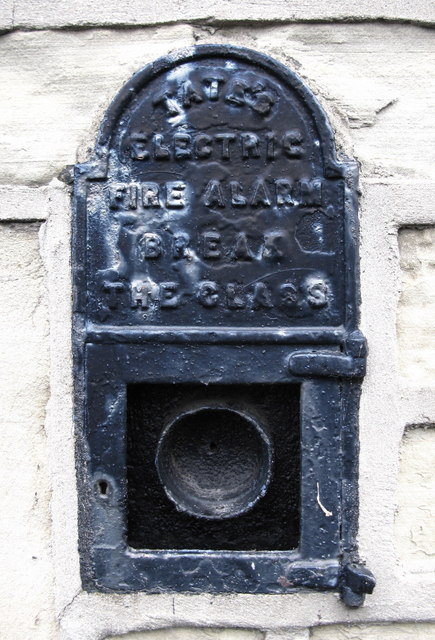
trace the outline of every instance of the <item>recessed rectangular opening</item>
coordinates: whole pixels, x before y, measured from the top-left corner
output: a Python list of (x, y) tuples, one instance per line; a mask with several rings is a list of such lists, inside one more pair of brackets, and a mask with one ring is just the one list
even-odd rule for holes
[(127, 542), (134, 549), (219, 550), (294, 550), (299, 543), (300, 509), (300, 384), (148, 384), (127, 385)]

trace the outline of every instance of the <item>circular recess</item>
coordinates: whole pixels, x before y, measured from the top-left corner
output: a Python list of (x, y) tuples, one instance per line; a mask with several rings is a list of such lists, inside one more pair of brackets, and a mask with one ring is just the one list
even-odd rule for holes
[(271, 476), (272, 448), (269, 439), (258, 423), (250, 416), (240, 411), (223, 407), (203, 407), (182, 413), (164, 429), (159, 442), (156, 455), (156, 464), (159, 477), (167, 495), (179, 509), (200, 518), (221, 519), (237, 516), (247, 511), (264, 495)]

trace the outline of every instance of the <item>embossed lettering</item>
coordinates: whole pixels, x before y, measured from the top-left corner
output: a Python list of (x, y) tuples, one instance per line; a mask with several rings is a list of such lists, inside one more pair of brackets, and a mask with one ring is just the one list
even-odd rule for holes
[(273, 260), (277, 260), (283, 256), (283, 252), (279, 245), (279, 244), (282, 239), (283, 235), (277, 232), (273, 232), (264, 235), (264, 244), (262, 254), (262, 259)]
[(156, 97), (153, 101), (153, 105), (156, 106), (162, 104), (166, 111), (170, 119), (182, 115), (183, 112), (180, 106), (175, 99), (170, 96), (166, 92)]
[[(228, 205), (235, 207), (242, 207), (248, 205), (255, 207), (287, 206), (312, 207), (322, 206), (322, 179), (304, 180), (294, 183), (288, 178), (277, 178), (266, 180), (259, 178), (251, 184), (243, 183), (237, 180), (223, 181), (216, 179), (209, 180), (201, 197), (206, 207), (219, 207), (223, 208)], [(145, 208), (165, 206), (171, 208), (181, 208), (186, 206), (186, 195), (187, 184), (181, 181), (171, 181), (159, 184), (155, 182), (131, 183), (115, 183), (109, 186), (109, 205), (111, 209), (118, 210), (137, 209), (139, 205)], [(180, 144), (189, 144), (188, 140), (184, 134), (180, 134)], [(193, 188), (188, 190), (189, 198), (194, 192)], [(324, 214), (330, 219), (333, 213)], [(191, 153), (190, 149), (185, 148), (186, 153)], [(210, 144), (210, 136), (206, 142)], [(207, 147), (203, 147), (204, 153)]]
[(252, 133), (242, 133), (241, 136), (242, 150), (242, 154), (243, 158), (254, 157), (252, 158), (257, 158), (260, 156), (259, 145), (259, 139), (257, 135)]
[(187, 233), (182, 233), (174, 236), (173, 241), (173, 258), (178, 259), (184, 258), (188, 256), (187, 248), (189, 245), (190, 239)]
[(146, 145), (148, 141), (148, 135), (141, 131), (140, 132), (134, 133), (130, 136), (130, 158), (137, 160), (144, 160), (149, 159), (150, 155), (146, 149)]
[(258, 180), (254, 185), (254, 189), (252, 198), (251, 203), (252, 206), (258, 206), (260, 203), (264, 206), (270, 206), (271, 204), (270, 196), (264, 180)]
[(159, 199), (159, 184), (152, 182), (146, 182), (142, 184), (142, 203), (144, 207), (160, 207), (161, 205)]
[(302, 146), (303, 139), (302, 135), (300, 131), (295, 129), (289, 131), (283, 136), (282, 143), (283, 148), (287, 156), (291, 158), (299, 158), (303, 155), (303, 150)]
[(221, 251), (220, 247), (221, 237), (220, 233), (213, 231), (203, 232), (201, 237), (202, 253), (202, 257), (205, 259), (218, 259), (221, 255)]
[(258, 282), (254, 284), (253, 301), (253, 309), (264, 308), (269, 308), (273, 307), (272, 299), (271, 298), (271, 293), (266, 284), (262, 282)]
[[(181, 181), (165, 182), (162, 187), (158, 183), (152, 182), (137, 183), (127, 184), (121, 183), (113, 185), (109, 189), (109, 205), (111, 209), (137, 209), (139, 203), (145, 208), (158, 207), (162, 206), (161, 198), (165, 197), (164, 203), (167, 208), (181, 208), (186, 205), (185, 196), (186, 184)], [(140, 198), (138, 202), (138, 194), (140, 194)]]
[(184, 182), (178, 181), (172, 182), (166, 182), (166, 206), (170, 208), (181, 208), (185, 206), (184, 193), (186, 186)]
[(298, 292), (296, 287), (293, 283), (287, 282), (279, 286), (279, 293), (280, 297), (281, 305), (285, 307), (293, 307), (298, 299)]
[(281, 155), (291, 159), (297, 159), (303, 156), (303, 140), (300, 132), (292, 131), (280, 137), (275, 131), (270, 131), (264, 134), (249, 132), (227, 131), (217, 133), (212, 136), (203, 132), (197, 132), (177, 131), (173, 133), (151, 133), (140, 130), (131, 133), (127, 141), (126, 151), (133, 160), (147, 161), (151, 159), (150, 146), (152, 150), (153, 158), (160, 161), (187, 160), (193, 157), (197, 159), (205, 159), (213, 157), (223, 160), (253, 159), (274, 160)]
[(212, 137), (207, 134), (200, 134), (194, 137), (194, 153), (197, 158), (209, 158), (212, 152), (212, 144), (213, 140)]
[[(331, 134), (321, 110), (296, 78), (258, 56), (229, 48), (194, 47), (183, 54), (172, 56), (139, 73), (108, 112), (93, 157), (99, 160), (83, 166), (76, 179), (80, 208), (76, 215), (85, 215), (89, 233), (78, 223), (79, 241), (91, 253), (87, 262), (83, 309), (90, 322), (104, 327), (114, 335), (126, 328), (130, 341), (142, 325), (148, 328), (141, 339), (143, 345), (160, 328), (171, 338), (187, 326), (183, 340), (228, 343), (244, 336), (253, 344), (259, 331), (266, 331), (265, 342), (292, 340), (285, 335), (313, 335), (331, 345), (346, 319), (346, 304), (352, 305), (353, 287), (347, 297), (349, 263), (348, 232), (355, 214), (355, 203), (346, 208), (344, 198), (352, 186), (345, 181), (349, 166), (335, 155)], [(211, 336), (200, 338), (190, 329), (197, 327)], [(229, 339), (220, 329), (231, 329)], [(84, 196), (87, 209), (80, 205)]]
[(193, 155), (190, 148), (191, 140), (191, 136), (186, 133), (181, 132), (174, 135), (174, 154), (176, 159), (182, 159), (189, 158)]
[(118, 308), (119, 300), (119, 294), (123, 292), (125, 288), (124, 284), (121, 282), (113, 282), (105, 281), (102, 288), (107, 295), (108, 301), (108, 305), (109, 309), (114, 309)]
[(272, 132), (268, 132), (265, 137), (266, 141), (266, 155), (268, 159), (273, 159), (277, 157), (276, 144), (276, 135)]
[(137, 206), (137, 185), (135, 184), (115, 183), (109, 187), (109, 205), (111, 209), (126, 208), (135, 209)]
[(252, 254), (248, 246), (246, 234), (242, 232), (237, 235), (235, 243), (232, 252), (232, 256), (237, 260), (241, 260), (248, 261), (252, 260), (254, 256)]
[(276, 197), (276, 201), (278, 206), (287, 205), (294, 206), (294, 201), (291, 193), (292, 185), (289, 179), (277, 179), (275, 181)]
[(230, 86), (229, 91), (225, 99), (228, 104), (239, 107), (247, 105), (257, 113), (263, 116), (267, 115), (275, 102), (275, 100), (271, 92), (267, 90), (264, 84), (258, 81), (252, 85), (242, 78), (235, 77)]
[(309, 304), (312, 308), (321, 308), (327, 305), (328, 301), (328, 287), (326, 283), (322, 280), (312, 282), (308, 283), (306, 287), (307, 295), (307, 300)]
[(239, 182), (235, 181), (230, 181), (231, 203), (234, 206), (245, 206), (247, 201), (245, 197), (242, 194), (243, 187)]
[(209, 308), (215, 307), (217, 305), (219, 297), (218, 292), (218, 286), (216, 282), (212, 281), (203, 281), (199, 283), (198, 288), (197, 296), (199, 301), (204, 307)]
[(234, 80), (231, 85), (229, 92), (225, 99), (227, 103), (237, 106), (243, 106), (245, 103), (245, 92), (246, 84), (238, 80)]
[(229, 133), (221, 133), (214, 136), (217, 141), (222, 143), (221, 151), (221, 155), (222, 159), (230, 159), (230, 143), (236, 141), (236, 135)]
[(185, 81), (182, 85), (182, 102), (185, 107), (190, 107), (193, 103), (198, 104), (204, 101), (199, 92), (195, 90), (193, 86), (191, 81)]
[(131, 308), (137, 308), (148, 309), (150, 302), (150, 296), (152, 288), (151, 288), (150, 284), (145, 282), (146, 283), (137, 283), (132, 285), (131, 298)]
[[(321, 277), (313, 276), (308, 276), (300, 283), (288, 280), (280, 284), (272, 284), (262, 280), (254, 282), (249, 285), (244, 285), (238, 282), (220, 283), (213, 280), (201, 280), (193, 286), (193, 290), (186, 299), (186, 304), (192, 296), (203, 308), (212, 309), (222, 304), (230, 310), (237, 310), (250, 308), (254, 311), (258, 311), (271, 309), (276, 305), (288, 313), (297, 312), (306, 315), (321, 309), (328, 305), (329, 286)], [(179, 307), (181, 299), (180, 283), (171, 281), (158, 284), (150, 281), (132, 281), (130, 290), (131, 294), (130, 305), (131, 309), (148, 309), (152, 304), (169, 309)], [(121, 300), (120, 295), (125, 289), (124, 282), (104, 282), (102, 289), (108, 296), (108, 305), (110, 309), (117, 309)]]
[(165, 282), (160, 284), (160, 308), (176, 308), (179, 303), (179, 299), (177, 294), (178, 288), (178, 284), (175, 282)]
[(205, 190), (204, 197), (204, 204), (209, 207), (219, 206), (220, 207), (225, 207), (225, 203), (220, 184), (220, 180), (210, 180)]
[(154, 233), (145, 233), (138, 239), (138, 252), (140, 260), (149, 259), (154, 259), (159, 258), (162, 252), (161, 241), (160, 236)]
[(206, 93), (210, 101), (217, 101), (219, 97), (219, 93), (220, 87), (224, 82), (224, 78), (214, 77), (210, 77), (202, 79), (204, 84)]
[(322, 181), (319, 179), (310, 180), (301, 180), (300, 185), (300, 190), (301, 204), (304, 206), (320, 206), (322, 203)]
[(154, 153), (154, 157), (159, 160), (164, 160), (170, 158), (170, 152), (168, 147), (163, 144), (163, 136), (159, 134), (155, 134), (153, 138)]
[(227, 305), (229, 309), (242, 309), (246, 307), (246, 296), (243, 295), (241, 291), (241, 286), (236, 283), (228, 283), (226, 287), (226, 291)]
[(248, 105), (257, 113), (264, 116), (269, 113), (275, 101), (271, 93), (271, 92), (265, 90), (265, 88), (260, 82), (253, 87), (250, 87), (250, 91), (245, 92), (245, 100)]

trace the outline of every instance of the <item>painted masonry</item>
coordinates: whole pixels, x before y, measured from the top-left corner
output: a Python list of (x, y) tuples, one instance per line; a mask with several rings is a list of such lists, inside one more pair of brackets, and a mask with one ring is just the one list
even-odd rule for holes
[[(0, 638), (81, 639), (148, 639), (291, 640), (435, 638), (433, 619), (435, 556), (433, 505), (434, 474), (434, 263), (435, 217), (430, 203), (433, 190), (433, 131), (435, 95), (432, 71), (434, 14), (430, 2), (387, 5), (340, 3), (228, 3), (206, 9), (191, 1), (178, 6), (132, 3), (121, 11), (116, 4), (85, 6), (16, 0), (0, 6), (0, 73), (2, 77), (0, 187), (2, 286), (2, 347), (3, 423), (1, 483), (2, 489), (0, 608)], [(267, 55), (297, 74), (324, 110), (334, 133), (339, 164), (353, 157), (359, 164), (359, 234), (361, 317), (358, 325), (370, 345), (359, 410), (359, 525), (357, 539), (359, 559), (376, 576), (376, 587), (359, 608), (345, 607), (338, 589), (288, 589), (284, 580), (278, 593), (243, 593), (243, 589), (217, 589), (216, 593), (144, 592), (113, 593), (81, 588), (77, 514), (84, 503), (76, 482), (73, 401), (71, 241), (71, 165), (89, 163), (98, 138), (98, 128), (112, 100), (133, 74), (155, 59), (195, 45), (236, 45)], [(171, 245), (159, 230), (148, 231), (141, 243), (142, 259), (164, 264), (178, 252), (195, 252), (203, 262), (221, 267), (222, 256), (231, 254), (244, 269), (260, 254), (266, 263), (281, 241), (265, 226), (252, 233), (207, 230)], [(157, 130), (149, 140), (135, 139), (130, 155), (160, 154), (160, 165), (174, 162), (174, 153), (218, 154), (217, 159), (236, 148), (251, 161), (261, 152), (279, 159), (297, 153), (300, 143), (294, 131), (267, 140), (245, 137), (238, 130), (218, 139), (161, 136)], [(319, 201), (317, 184), (296, 183), (293, 193), (278, 170), (272, 186), (255, 175), (236, 178), (232, 183), (211, 175), (199, 197), (205, 211), (252, 207), (272, 210), (303, 198)], [(184, 315), (212, 312), (218, 325), (234, 304), (251, 306), (260, 314), (279, 319), (284, 294), (295, 295), (287, 281), (254, 286), (244, 299), (228, 277), (222, 284), (205, 273)], [(189, 196), (189, 181), (147, 180), (139, 174), (134, 180), (117, 175), (117, 187), (108, 192), (107, 209), (127, 217), (138, 204), (178, 212)], [(132, 314), (162, 313), (156, 306), (180, 300), (165, 272), (157, 293), (142, 286), (130, 308)], [(328, 282), (294, 283), (312, 317), (328, 313), (318, 297), (327, 296)], [(106, 272), (106, 297), (115, 300), (109, 310), (117, 324), (118, 280)], [(297, 246), (314, 240), (301, 222)], [(329, 506), (319, 493), (312, 499), (320, 515)], [(250, 424), (267, 451), (267, 437), (253, 420)], [(262, 95), (256, 106), (266, 112), (272, 96)], [(172, 494), (170, 484), (165, 488), (182, 509), (193, 509)], [(185, 99), (199, 106), (194, 87)], [(284, 261), (295, 249), (284, 244)], [(229, 510), (245, 508), (229, 501)], [(132, 530), (131, 539), (145, 534)], [(247, 416), (236, 409), (237, 420)]]

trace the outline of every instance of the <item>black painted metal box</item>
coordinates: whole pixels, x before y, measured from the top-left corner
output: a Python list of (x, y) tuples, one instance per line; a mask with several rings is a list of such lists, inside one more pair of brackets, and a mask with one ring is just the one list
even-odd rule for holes
[(375, 584), (370, 573), (358, 564), (355, 538), (357, 519), (358, 399), (365, 363), (365, 341), (358, 328), (357, 208), (357, 167), (352, 161), (336, 159), (332, 133), (322, 108), (297, 76), (280, 64), (259, 53), (230, 46), (200, 46), (174, 53), (142, 69), (120, 92), (105, 115), (92, 161), (76, 167), (73, 248), (74, 286), (74, 342), (76, 377), (77, 464), (79, 481), (82, 575), (85, 588), (107, 591), (185, 591), (282, 593), (302, 587), (341, 590), (347, 603), (356, 607)]

